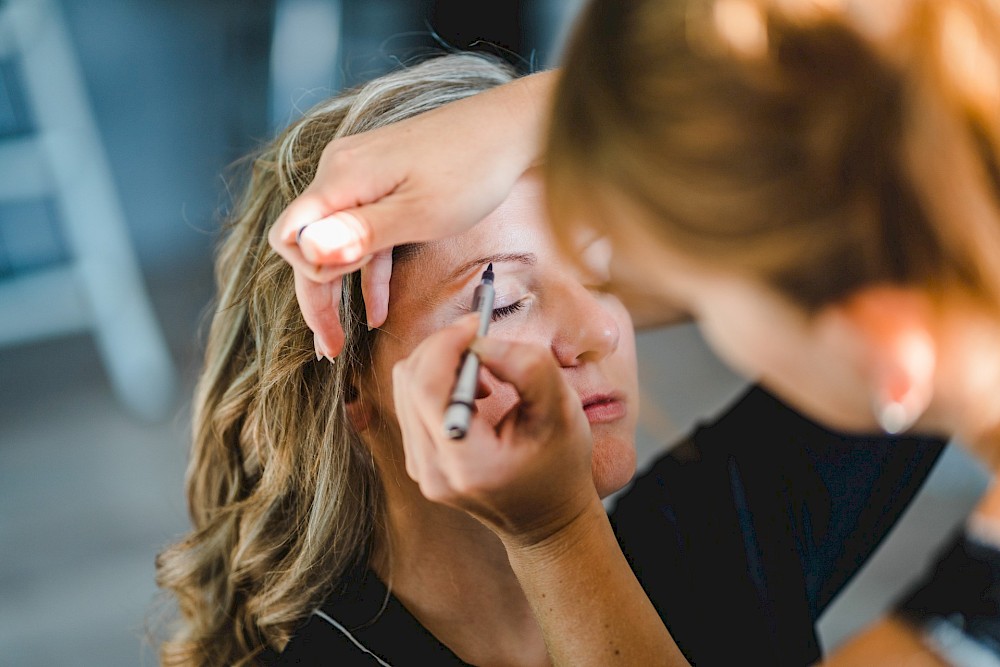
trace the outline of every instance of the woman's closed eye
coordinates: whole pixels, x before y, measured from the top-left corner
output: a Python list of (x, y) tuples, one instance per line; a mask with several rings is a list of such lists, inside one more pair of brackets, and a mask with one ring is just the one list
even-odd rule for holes
[(524, 299), (502, 307), (496, 308), (492, 311), (491, 321), (494, 322), (509, 316), (520, 310), (524, 307)]

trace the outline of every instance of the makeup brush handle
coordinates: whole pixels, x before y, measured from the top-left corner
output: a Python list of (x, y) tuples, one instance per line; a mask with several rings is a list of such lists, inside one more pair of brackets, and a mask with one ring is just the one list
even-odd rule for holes
[(475, 354), (467, 352), (463, 358), (456, 384), (451, 396), (450, 404), (445, 414), (444, 426), (446, 435), (453, 439), (460, 439), (464, 437), (469, 428), (478, 379), (479, 361)]
[(449, 438), (454, 440), (463, 439), (467, 433), (471, 422), (472, 410), (469, 405), (462, 403), (452, 403), (447, 408), (444, 419), (444, 427), (445, 433)]

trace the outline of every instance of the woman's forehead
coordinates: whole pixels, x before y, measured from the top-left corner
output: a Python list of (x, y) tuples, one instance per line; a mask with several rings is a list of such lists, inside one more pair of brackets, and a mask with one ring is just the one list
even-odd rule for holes
[(485, 265), (489, 261), (509, 261), (522, 262), (525, 255), (541, 256), (547, 254), (552, 246), (548, 238), (548, 229), (544, 224), (538, 204), (520, 201), (515, 192), (497, 209), (469, 230), (457, 235), (404, 248), (393, 257), (397, 265), (410, 264), (436, 280), (449, 282), (457, 280), (480, 264)]

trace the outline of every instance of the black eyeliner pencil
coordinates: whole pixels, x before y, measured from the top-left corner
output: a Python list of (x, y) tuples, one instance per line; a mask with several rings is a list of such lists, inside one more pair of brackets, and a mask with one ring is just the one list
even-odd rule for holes
[[(476, 391), (479, 366), (479, 359), (473, 352), (468, 351), (464, 354), (458, 373), (456, 383), (451, 395), (450, 402), (444, 417), (444, 429), (447, 436), (452, 439), (461, 439), (465, 437), (470, 426)], [(480, 283), (474, 291), (472, 306), (472, 311), (479, 313), (479, 323), (477, 335), (481, 337), (486, 335), (490, 323), (495, 300), (494, 277), (491, 262), (482, 276)]]

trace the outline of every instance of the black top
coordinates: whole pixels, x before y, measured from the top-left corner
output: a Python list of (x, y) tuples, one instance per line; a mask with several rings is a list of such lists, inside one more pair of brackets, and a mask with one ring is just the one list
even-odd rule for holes
[[(688, 439), (656, 460), (618, 499), (610, 518), (629, 562), (682, 651), (693, 665), (810, 665), (821, 657), (814, 624), (824, 609), (867, 560), (918, 491), (945, 446), (941, 440), (911, 438), (849, 437), (833, 433), (798, 415), (759, 387), (753, 387), (715, 422), (697, 428)], [(343, 578), (341, 594), (333, 595), (320, 611), (309, 618), (274, 665), (380, 665), (465, 665), (425, 629), (370, 571), (362, 569)]]
[(442, 644), (412, 616), (395, 596), (389, 595), (386, 587), (373, 572), (362, 565), (345, 575), (340, 582), (341, 586), (320, 609), (311, 616), (279, 656), (267, 655), (262, 662), (274, 665), (335, 665), (339, 667), (371, 667), (386, 663), (395, 667), (406, 665), (423, 665), (468, 666)]

